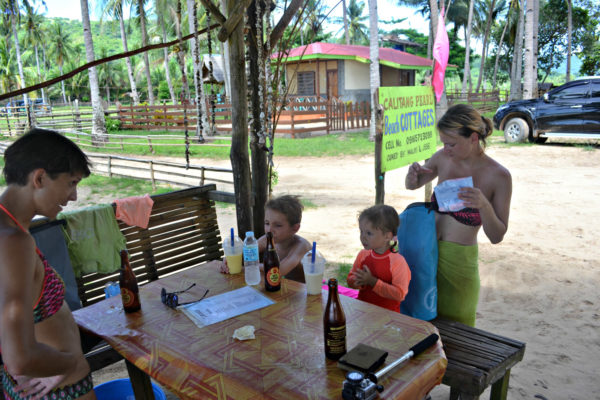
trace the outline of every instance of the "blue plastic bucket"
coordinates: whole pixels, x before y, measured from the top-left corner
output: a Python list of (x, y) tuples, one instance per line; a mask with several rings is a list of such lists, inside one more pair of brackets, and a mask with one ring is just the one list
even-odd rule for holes
[[(110, 381), (100, 384), (94, 388), (97, 400), (135, 400), (131, 383), (129, 378), (124, 378)], [(154, 395), (156, 400), (166, 400), (166, 395), (160, 387), (153, 382), (151, 382)]]

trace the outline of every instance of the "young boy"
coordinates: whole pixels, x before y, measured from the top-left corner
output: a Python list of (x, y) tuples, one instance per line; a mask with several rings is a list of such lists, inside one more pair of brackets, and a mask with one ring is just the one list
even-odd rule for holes
[[(296, 196), (287, 195), (283, 195), (268, 201), (265, 206), (264, 231), (272, 233), (275, 246), (280, 262), (280, 272), (283, 277), (303, 283), (305, 282), (303, 268), (301, 262), (302, 257), (311, 249), (311, 244), (305, 239), (297, 234), (300, 227), (303, 207)], [(262, 255), (266, 247), (266, 234), (258, 239), (260, 255)], [(222, 273), (229, 273), (225, 259), (222, 263), (220, 269)]]

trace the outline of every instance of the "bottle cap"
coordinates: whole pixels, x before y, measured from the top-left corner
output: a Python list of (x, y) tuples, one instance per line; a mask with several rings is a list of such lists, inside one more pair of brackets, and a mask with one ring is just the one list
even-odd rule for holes
[(252, 237), (254, 236), (254, 232), (252, 231), (247, 231), (246, 233), (246, 237), (250, 237), (248, 236)]

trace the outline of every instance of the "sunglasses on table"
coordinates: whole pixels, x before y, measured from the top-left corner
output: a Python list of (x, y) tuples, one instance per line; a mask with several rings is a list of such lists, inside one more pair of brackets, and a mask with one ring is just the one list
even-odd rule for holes
[(173, 292), (167, 292), (165, 288), (161, 288), (161, 300), (163, 304), (173, 309), (177, 308), (179, 306), (195, 303), (200, 301), (205, 298), (209, 291), (208, 288), (200, 299), (188, 302), (180, 303), (178, 295), (186, 292), (193, 288), (196, 284), (195, 282), (190, 286), (184, 290)]

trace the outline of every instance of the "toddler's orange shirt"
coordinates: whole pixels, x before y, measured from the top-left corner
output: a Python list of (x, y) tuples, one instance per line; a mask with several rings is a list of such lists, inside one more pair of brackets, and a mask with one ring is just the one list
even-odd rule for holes
[(353, 267), (348, 276), (347, 281), (350, 286), (355, 287), (355, 277), (354, 272), (366, 265), (372, 273), (378, 280), (374, 287), (366, 286), (362, 286), (359, 291), (358, 299), (398, 312), (400, 308), (400, 304), (407, 294), (411, 275), (410, 269), (403, 256), (389, 250), (382, 254), (378, 254), (372, 250), (368, 250), (362, 249), (356, 257)]

